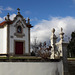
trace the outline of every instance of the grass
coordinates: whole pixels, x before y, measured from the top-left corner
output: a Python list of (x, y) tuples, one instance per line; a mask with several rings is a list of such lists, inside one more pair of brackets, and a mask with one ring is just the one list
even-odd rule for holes
[(66, 58), (71, 61), (75, 61), (75, 58)]
[(29, 56), (24, 56), (22, 57), (18, 56), (14, 56), (12, 57), (0, 57), (0, 59), (41, 59), (41, 57)]
[(0, 57), (0, 59), (8, 59), (8, 57)]
[(40, 59), (40, 57), (33, 57), (29, 56), (25, 56), (23, 57), (9, 57), (9, 59)]
[[(0, 57), (0, 59), (32, 59), (36, 60), (37, 59), (41, 59), (41, 57), (31, 56), (11, 56), (9, 57)], [(75, 61), (75, 58), (66, 58), (71, 61)]]

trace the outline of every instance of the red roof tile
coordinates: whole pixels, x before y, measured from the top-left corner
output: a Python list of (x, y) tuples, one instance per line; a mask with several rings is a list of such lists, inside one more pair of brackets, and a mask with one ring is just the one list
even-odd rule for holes
[(12, 21), (2, 21), (4, 22), (0, 23), (0, 26), (3, 26), (5, 24), (12, 24), (14, 22)]
[(0, 23), (0, 26), (3, 26), (6, 22), (7, 21), (2, 21), (4, 22)]
[[(14, 22), (10, 20), (11, 21), (2, 21), (4, 22), (0, 23), (0, 26), (4, 26), (6, 24), (12, 24)], [(34, 27), (30, 24), (27, 24), (25, 25), (29, 28), (30, 28)]]
[(32, 28), (34, 26), (28, 25), (27, 26), (28, 28)]

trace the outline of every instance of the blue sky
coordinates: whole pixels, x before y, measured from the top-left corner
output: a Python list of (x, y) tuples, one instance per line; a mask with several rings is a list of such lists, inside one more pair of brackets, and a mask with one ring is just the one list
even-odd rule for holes
[(32, 19), (36, 19), (31, 22), (34, 26), (39, 20), (45, 19), (49, 19), (52, 15), (52, 17), (62, 16), (61, 17), (71, 16), (75, 17), (75, 0), (0, 0), (0, 7), (2, 7), (4, 9), (8, 7), (12, 8), (13, 10), (8, 11), (10, 10), (2, 10), (1, 9), (2, 13), (0, 13), (0, 17), (2, 17), (6, 15), (7, 15), (8, 12), (11, 14), (15, 13), (16, 15), (17, 11), (16, 9), (19, 8), (22, 10), (20, 11), (23, 16), (26, 17), (30, 17)]
[(59, 35), (60, 29), (62, 26), (63, 28), (66, 36), (67, 35), (69, 38), (71, 33), (71, 32), (75, 30), (75, 0), (0, 0), (0, 22), (4, 20), (4, 18), (7, 14), (9, 12), (11, 16), (12, 19), (15, 15), (16, 13), (17, 15), (17, 8), (20, 8), (20, 11), (21, 13), (24, 17), (25, 18), (29, 17), (31, 19), (31, 23), (34, 27), (31, 30), (31, 38), (34, 40), (35, 35), (36, 36), (38, 41), (48, 41), (50, 40), (51, 30), (53, 28), (57, 29), (56, 30), (57, 37)]

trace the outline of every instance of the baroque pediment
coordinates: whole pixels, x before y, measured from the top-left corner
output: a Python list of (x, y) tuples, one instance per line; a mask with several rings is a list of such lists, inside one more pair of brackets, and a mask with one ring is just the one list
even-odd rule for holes
[(18, 20), (14, 26), (15, 27), (19, 26), (19, 25), (23, 27), (24, 29), (25, 27), (25, 26), (21, 20)]

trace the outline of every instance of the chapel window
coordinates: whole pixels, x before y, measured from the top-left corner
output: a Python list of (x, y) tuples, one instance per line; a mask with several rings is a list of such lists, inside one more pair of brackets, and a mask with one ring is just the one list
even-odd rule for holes
[(17, 28), (17, 33), (22, 33), (22, 28), (23, 27), (19, 26)]

